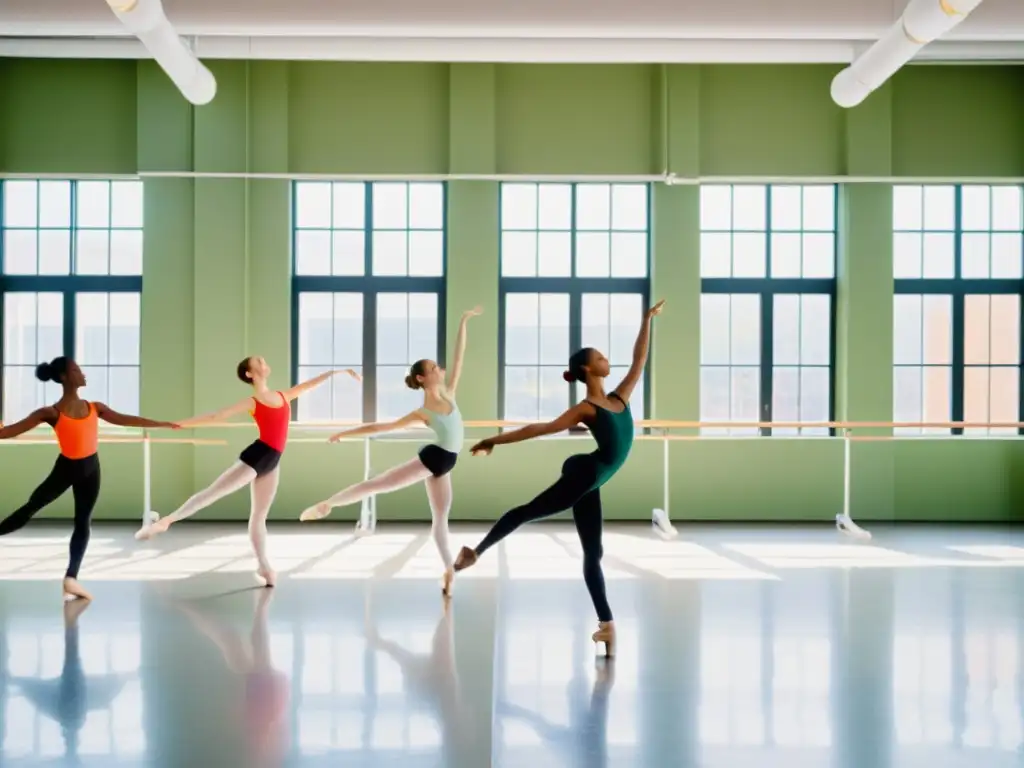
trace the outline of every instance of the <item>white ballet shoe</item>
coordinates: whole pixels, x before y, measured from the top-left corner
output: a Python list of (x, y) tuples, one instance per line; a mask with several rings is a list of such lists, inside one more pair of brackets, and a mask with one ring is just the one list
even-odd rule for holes
[(678, 537), (678, 531), (671, 523), (666, 512), (661, 509), (654, 509), (652, 515), (652, 525), (655, 533), (664, 539), (672, 539)]
[(299, 518), (301, 522), (315, 521), (327, 517), (331, 511), (331, 507), (326, 503), (319, 503), (308, 508), (301, 513)]
[(841, 513), (836, 516), (836, 528), (842, 533), (856, 540), (865, 541), (871, 540), (872, 534), (855, 523), (850, 516), (844, 513)]
[(169, 522), (165, 519), (161, 521), (156, 513), (149, 513), (157, 518), (149, 524), (143, 526), (140, 530), (135, 533), (135, 539), (140, 541), (145, 540), (150, 540), (156, 536), (166, 532), (169, 527)]

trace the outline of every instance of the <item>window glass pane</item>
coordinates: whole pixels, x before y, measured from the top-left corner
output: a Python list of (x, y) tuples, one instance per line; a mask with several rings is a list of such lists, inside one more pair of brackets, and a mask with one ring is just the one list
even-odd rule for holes
[(508, 183), (501, 186), (501, 227), (505, 230), (513, 230), (517, 229), (530, 230), (537, 229), (537, 184), (514, 184)]
[(409, 298), (407, 294), (393, 293), (382, 293), (377, 296), (376, 328), (377, 332), (377, 362), (382, 365), (408, 364), (410, 356), (409, 331)]
[(830, 362), (830, 331), (831, 321), (830, 312), (831, 298), (827, 295), (806, 294), (801, 296), (801, 311), (800, 362), (804, 365), (828, 366)]
[(612, 188), (612, 229), (621, 230), (645, 231), (647, 227), (647, 203), (648, 186), (641, 184), (614, 184)]
[(578, 277), (610, 277), (610, 236), (605, 233), (586, 233), (577, 234), (577, 256), (576, 271)]
[(731, 334), (730, 309), (730, 296), (726, 294), (702, 294), (700, 323), (701, 341), (701, 365), (728, 365), (730, 361)]
[(110, 230), (78, 230), (76, 238), (76, 247), (75, 270), (76, 274), (85, 275), (104, 275), (109, 273)]
[(409, 233), (405, 231), (398, 232), (392, 231), (374, 231), (372, 241), (372, 253), (373, 275), (378, 276), (403, 276), (408, 274), (407, 257), (407, 250)]
[(124, 229), (111, 231), (110, 254), (110, 275), (142, 275), (143, 265), (143, 231), (139, 229)]
[(894, 279), (917, 279), (922, 277), (923, 245), (922, 235), (918, 233), (897, 232), (894, 236), (893, 251)]
[(506, 310), (505, 323), (506, 327), (505, 346), (505, 365), (510, 366), (536, 364), (539, 360), (539, 316), (540, 294), (515, 293), (506, 295)]
[[(438, 357), (438, 296), (433, 293), (417, 293), (408, 293), (409, 331), (409, 352), (405, 361), (408, 366), (419, 359), (431, 359), (436, 361)], [(379, 294), (378, 300), (383, 297), (389, 294)]]
[(4, 207), (3, 226), (8, 227), (16, 227), (33, 228), (38, 225), (38, 186), (36, 181), (11, 180), (3, 182), (3, 197)]
[[(1020, 371), (1018, 366), (1010, 367), (992, 367), (990, 371), (989, 412), (986, 420), (991, 422), (1012, 423), (1020, 421), (1019, 408), (1019, 393)], [(1009, 428), (990, 428), (989, 432), (995, 434), (1015, 434), (1017, 430), (1009, 426)]]
[[(56, 228), (71, 228), (71, 183), (67, 181), (39, 181), (38, 222), (39, 227)], [(22, 226), (11, 222), (7, 222), (7, 226)], [(5, 188), (5, 195), (9, 194), (9, 183)], [(33, 226), (33, 224), (27, 224), (23, 226)]]
[[(773, 336), (773, 353), (775, 365), (800, 365), (801, 313), (800, 297), (796, 295), (778, 295), (774, 297)], [(778, 414), (773, 414), (775, 419), (779, 420)], [(797, 401), (793, 399), (794, 409)]]
[[(829, 422), (830, 384), (829, 368), (820, 366), (812, 367), (803, 367), (800, 371), (800, 409), (799, 420), (806, 422)], [(827, 429), (816, 430), (827, 434)]]
[(802, 214), (802, 201), (801, 186), (792, 186), (778, 185), (772, 187), (771, 207), (772, 211), (771, 225), (773, 230), (778, 231), (782, 230), (797, 231), (801, 230)]
[(1022, 195), (1020, 186), (997, 186), (992, 188), (992, 227), (998, 231), (1015, 231), (1019, 232), (1022, 228)]
[(982, 295), (970, 295), (965, 298), (965, 305), (964, 362), (968, 365), (987, 365), (990, 361), (989, 357), (990, 343), (989, 333), (990, 327), (990, 317), (989, 313), (990, 297)]
[(296, 275), (329, 275), (331, 271), (331, 235), (329, 231), (323, 230), (300, 230), (295, 233), (296, 265)]
[(533, 421), (539, 418), (540, 387), (539, 382), (539, 369), (535, 366), (506, 365), (504, 370), (505, 376), (505, 400), (504, 405), (505, 419), (512, 421)]
[(131, 228), (142, 229), (144, 224), (143, 187), (143, 181), (116, 181), (111, 183), (111, 226), (117, 228)]
[[(567, 277), (571, 275), (572, 242), (570, 232), (540, 232), (537, 236), (537, 267), (539, 276), (546, 277)], [(521, 258), (532, 260), (524, 263), (523, 268), (528, 269), (532, 268), (533, 250), (520, 251)], [(523, 237), (525, 242), (532, 246), (532, 234), (508, 233), (513, 237)]]
[(920, 231), (923, 227), (923, 191), (921, 186), (900, 186), (893, 187), (893, 229), (899, 231)]
[[(331, 226), (337, 229), (364, 230), (365, 225), (366, 185), (361, 183), (335, 182), (331, 186), (331, 207), (332, 213)], [(323, 192), (320, 190), (316, 208), (313, 217), (316, 221), (324, 221), (323, 200)], [(327, 226), (325, 223), (318, 226)]]
[(540, 347), (539, 362), (544, 365), (564, 368), (571, 353), (569, 349), (569, 297), (565, 294), (541, 294), (538, 338)]
[(10, 275), (29, 275), (37, 273), (37, 232), (33, 230), (7, 230), (3, 232), (4, 242), (3, 251), (4, 273)]
[(409, 191), (407, 183), (375, 182), (373, 186), (373, 229), (406, 229), (409, 223), (407, 204)]
[(106, 404), (116, 411), (129, 414), (138, 414), (140, 410), (140, 366), (118, 366), (106, 369), (106, 373), (108, 394)]
[(803, 278), (833, 278), (835, 273), (835, 245), (834, 234), (804, 234), (803, 239)]
[(111, 223), (110, 214), (111, 190), (110, 182), (102, 181), (81, 181), (76, 184), (76, 214), (77, 226), (85, 228), (109, 228)]
[(940, 233), (926, 233), (923, 237), (923, 272), (917, 277), (947, 279), (954, 277), (955, 271), (954, 239), (952, 234)]
[[(800, 420), (800, 369), (796, 367), (784, 367), (774, 366), (773, 371), (773, 388), (772, 421), (777, 422), (794, 422)], [(798, 430), (785, 428), (775, 428), (772, 434), (795, 434)]]
[(931, 365), (941, 364), (948, 365), (952, 359), (952, 300), (950, 296), (928, 295), (923, 298), (923, 345), (924, 363)]
[(502, 233), (501, 267), (503, 277), (531, 277), (537, 275), (537, 235), (533, 232), (506, 232)]
[[(927, 422), (942, 422), (951, 420), (951, 369), (947, 366), (929, 366), (924, 369), (924, 407), (923, 420)], [(925, 432), (949, 432), (944, 428), (927, 428)]]
[(700, 193), (701, 229), (711, 231), (729, 231), (732, 227), (732, 188), (727, 185), (701, 185)]
[(992, 277), (998, 279), (1021, 279), (1022, 273), (1022, 236), (1018, 234), (1007, 234), (999, 233), (992, 235), (991, 246)]
[(104, 293), (81, 293), (76, 296), (76, 332), (75, 355), (77, 361), (84, 366), (105, 366), (110, 364), (108, 338), (109, 316), (109, 295)]
[[(365, 274), (365, 235), (363, 231), (349, 230), (343, 230), (331, 232), (331, 274), (338, 276), (361, 276)], [(314, 242), (314, 258), (319, 260), (316, 263), (319, 269), (323, 269), (322, 241)], [(300, 274), (323, 274), (323, 272), (300, 272)], [(315, 249), (318, 245), (321, 249), (318, 254)], [(299, 233), (319, 235), (324, 233)]]
[(731, 296), (730, 329), (731, 348), (730, 353), (730, 363), (737, 365), (756, 365), (760, 363), (760, 295), (749, 295), (735, 294)]
[(742, 233), (735, 233), (733, 237), (733, 277), (753, 278), (764, 277), (766, 268), (765, 238), (764, 234)]
[[(357, 398), (354, 402), (358, 407), (357, 413), (349, 417), (340, 412), (346, 405), (343, 401), (338, 412), (332, 408), (332, 388), (325, 386), (315, 388), (296, 400), (298, 421), (328, 421), (336, 418), (340, 420), (350, 418), (357, 420), (361, 419), (362, 407), (361, 399)], [(330, 366), (317, 367), (305, 366), (299, 366), (297, 372), (299, 382), (306, 381), (330, 370)], [(347, 377), (334, 377), (330, 380), (333, 382)]]
[(835, 185), (815, 185), (803, 187), (803, 229), (818, 231), (835, 231)]
[(902, 295), (896, 294), (894, 298), (894, 310), (893, 314), (894, 334), (893, 360), (895, 365), (915, 365), (922, 363), (923, 333), (923, 326), (922, 297), (918, 295)]
[[(299, 294), (298, 381), (304, 381), (326, 371), (341, 368), (351, 368), (359, 372), (363, 371), (363, 294), (351, 292), (304, 292)], [(347, 376), (339, 376), (331, 379), (329, 385), (316, 388), (297, 400), (298, 420), (345, 420), (358, 421), (363, 418), (363, 385)]]
[(141, 293), (110, 293), (109, 298), (109, 361), (111, 365), (126, 366), (138, 366), (140, 362), (140, 347)]
[(611, 318), (610, 341), (607, 354), (613, 365), (623, 365), (627, 367), (632, 363), (633, 348), (644, 317), (643, 295), (635, 294), (611, 294), (610, 299)]
[(300, 293), (299, 298), (299, 313), (298, 354), (299, 366), (318, 366), (330, 368), (332, 361), (332, 293)]
[[(363, 295), (355, 293), (336, 293), (328, 296), (333, 306), (333, 353), (331, 357), (309, 357), (310, 361), (314, 362), (330, 360), (335, 368), (351, 368), (358, 369), (363, 363)], [(330, 318), (326, 313), (322, 313), (326, 320)], [(311, 297), (319, 294), (304, 294)]]
[(987, 422), (989, 415), (989, 397), (990, 393), (989, 368), (985, 367), (967, 366), (964, 371), (964, 421), (973, 422)]
[(702, 421), (713, 422), (729, 421), (730, 416), (730, 369), (726, 367), (712, 367), (702, 366), (701, 371), (700, 417)]
[(922, 398), (922, 368), (915, 366), (897, 366), (894, 370), (894, 414), (893, 418), (895, 422), (919, 422), (923, 411)]
[(576, 227), (580, 230), (608, 230), (611, 226), (611, 189), (609, 184), (579, 184), (576, 188)]
[(414, 183), (409, 185), (409, 227), (416, 229), (428, 229), (441, 230), (444, 225), (444, 212), (443, 187), (441, 183), (433, 182), (431, 183)]
[(627, 233), (615, 232), (611, 237), (612, 256), (611, 263), (611, 272), (613, 277), (644, 277), (647, 272), (647, 235), (640, 233)]
[[(568, 184), (539, 184), (537, 188), (537, 210), (536, 226), (542, 230), (570, 230), (572, 221), (572, 186)], [(533, 214), (523, 216), (524, 226), (508, 225), (509, 228), (533, 228)]]
[(732, 253), (731, 246), (732, 242), (731, 235), (727, 233), (701, 233), (701, 276), (709, 278), (718, 277), (730, 277), (732, 273)]
[(990, 188), (986, 186), (964, 186), (961, 190), (961, 225), (964, 230), (986, 231), (990, 229), (991, 224), (990, 209)]
[(961, 276), (969, 279), (986, 278), (990, 277), (990, 256), (989, 252), (990, 238), (989, 234), (964, 234), (961, 239), (962, 254), (961, 259)]
[(296, 182), (295, 187), (296, 200), (295, 204), (296, 228), (329, 228), (331, 224), (332, 203), (331, 198), (331, 184), (327, 182)]
[(443, 233), (439, 231), (415, 231), (409, 233), (409, 274), (413, 276), (441, 276), (443, 272)]
[(937, 230), (952, 231), (955, 226), (955, 186), (925, 186), (924, 191), (924, 229), (929, 230)]
[[(70, 267), (71, 241), (70, 230), (40, 230), (38, 242), (39, 275), (69, 275)], [(138, 255), (140, 271), (141, 269), (141, 237), (140, 242), (140, 251)]]
[(1020, 298), (1019, 294), (992, 295), (990, 306), (991, 319), (990, 330), (990, 362), (994, 365), (1020, 365)]
[(736, 421), (757, 422), (759, 415), (760, 387), (760, 370), (755, 367), (732, 367), (731, 372), (731, 419)]
[(771, 239), (771, 273), (773, 278), (799, 278), (801, 274), (801, 235), (794, 233), (772, 234)]
[(733, 205), (733, 230), (762, 231), (766, 229), (766, 188), (761, 185), (735, 185), (733, 189), (732, 201)]

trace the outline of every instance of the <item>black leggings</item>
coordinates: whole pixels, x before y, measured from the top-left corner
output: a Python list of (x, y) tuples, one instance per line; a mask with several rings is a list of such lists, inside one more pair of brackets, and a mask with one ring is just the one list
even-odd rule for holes
[(603, 555), (602, 536), (602, 511), (599, 489), (590, 490), (597, 477), (596, 459), (589, 453), (569, 457), (563, 464), (561, 478), (528, 503), (507, 512), (498, 520), (476, 548), (478, 556), (523, 524), (547, 517), (571, 508), (583, 551), (583, 574), (600, 622), (613, 621), (612, 613), (607, 600), (601, 561)]
[(100, 489), (100, 466), (97, 454), (81, 459), (69, 459), (62, 455), (58, 457), (50, 474), (32, 493), (27, 503), (0, 522), (0, 537), (20, 529), (37, 513), (57, 499), (70, 487), (74, 496), (74, 526), (70, 544), (70, 556), (65, 578), (77, 578), (90, 538), (91, 517)]

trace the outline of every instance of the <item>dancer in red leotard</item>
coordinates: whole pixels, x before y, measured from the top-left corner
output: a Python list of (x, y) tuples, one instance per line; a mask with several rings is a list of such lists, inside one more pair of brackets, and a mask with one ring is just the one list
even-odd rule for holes
[(240, 380), (253, 386), (253, 395), (226, 408), (179, 422), (180, 427), (187, 428), (209, 423), (216, 423), (248, 410), (257, 424), (260, 436), (241, 453), (238, 460), (205, 489), (195, 494), (173, 513), (145, 526), (136, 533), (136, 539), (147, 539), (164, 532), (174, 523), (186, 518), (247, 485), (251, 485), (251, 506), (249, 522), (250, 539), (258, 562), (258, 575), (270, 586), (274, 585), (276, 576), (268, 560), (266, 549), (266, 520), (276, 493), (279, 479), (279, 464), (286, 444), (291, 411), (290, 401), (341, 373), (346, 373), (359, 380), (359, 375), (351, 370), (324, 373), (284, 391), (271, 391), (266, 384), (272, 369), (262, 357), (247, 357), (238, 364), (237, 373)]

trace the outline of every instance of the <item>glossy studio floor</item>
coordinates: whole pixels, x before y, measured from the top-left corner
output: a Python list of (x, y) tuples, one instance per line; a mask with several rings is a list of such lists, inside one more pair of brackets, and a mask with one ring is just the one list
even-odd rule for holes
[[(65, 559), (67, 530), (39, 524), (0, 542), (1, 765), (119, 766), (564, 766), (581, 767), (904, 766), (991, 768), (1021, 764), (1024, 733), (1024, 533), (993, 528), (878, 528), (869, 544), (851, 542), (827, 528), (683, 527), (675, 541), (661, 541), (644, 526), (607, 526), (605, 563), (620, 636), (616, 661), (598, 664), (589, 637), (596, 623), (582, 582), (575, 532), (564, 524), (539, 525), (517, 534), (460, 579), (447, 611), (438, 592), (436, 555), (425, 527), (381, 524), (375, 536), (355, 539), (346, 525), (272, 528), (274, 555), (283, 577), (275, 590), (255, 589), (244, 527), (185, 523), (152, 544), (135, 543), (128, 528), (96, 525), (83, 581), (96, 592), (95, 602), (62, 608), (56, 592)], [(456, 545), (475, 539), (478, 529), (457, 528)]]

